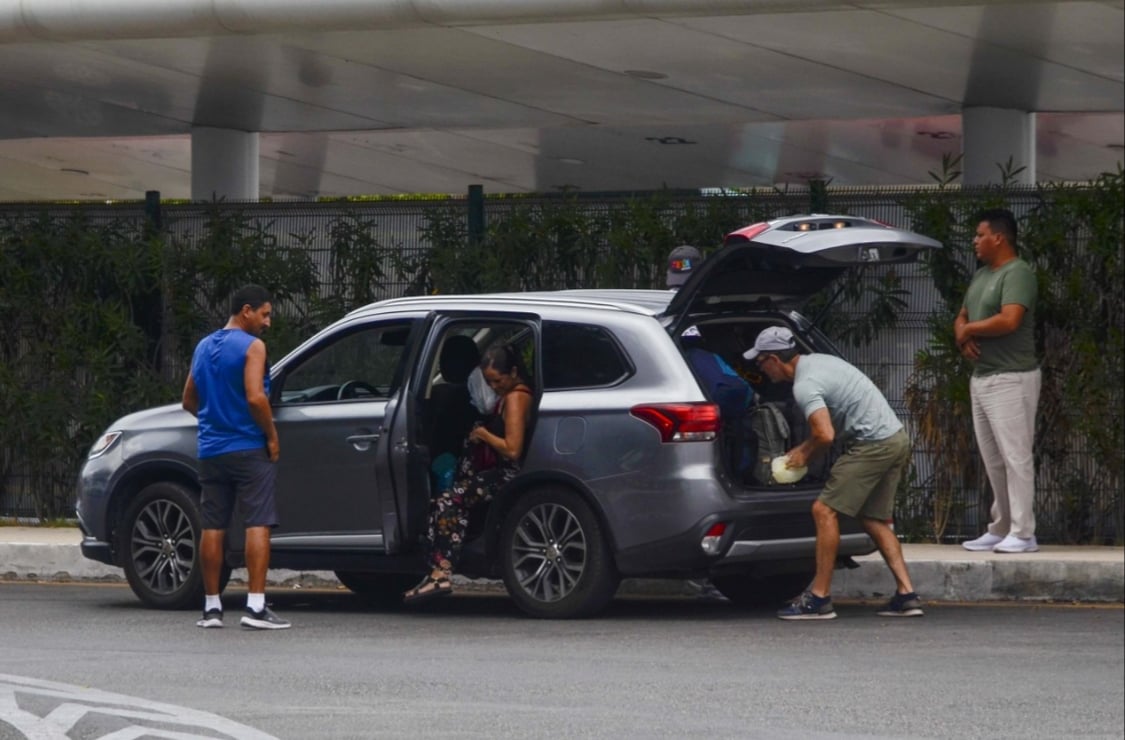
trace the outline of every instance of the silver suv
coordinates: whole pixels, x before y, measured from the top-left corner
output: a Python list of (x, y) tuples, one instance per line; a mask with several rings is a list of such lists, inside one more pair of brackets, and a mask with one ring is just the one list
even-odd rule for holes
[[(941, 244), (919, 235), (857, 217), (812, 215), (759, 223), (734, 232), (679, 291), (603, 290), (403, 298), (381, 301), (353, 311), (292, 351), (272, 368), (272, 403), (281, 442), (278, 501), (282, 525), (273, 532), (271, 566), (299, 570), (332, 570), (349, 589), (374, 599), (394, 599), (425, 570), (422, 538), (435, 485), (430, 463), (457, 443), (476, 414), (464, 384), (481, 351), (499, 341), (519, 347), (534, 376), (535, 410), (521, 473), (489, 506), (475, 513), (459, 571), (468, 576), (502, 578), (511, 597), (531, 616), (560, 618), (590, 615), (607, 606), (623, 577), (709, 577), (722, 592), (738, 603), (767, 603), (786, 598), (805, 586), (813, 571), (815, 537), (810, 511), (834, 456), (823, 459), (797, 484), (779, 485), (744, 468), (744, 425), (724, 418), (685, 358), (680, 336), (687, 326), (699, 326), (711, 349), (737, 368), (743, 351), (765, 326), (788, 325), (806, 351), (837, 352), (827, 338), (791, 307), (855, 264), (905, 262)], [(147, 605), (166, 608), (197, 607), (201, 591), (195, 418), (172, 405), (131, 414), (115, 422), (91, 449), (79, 476), (77, 509), (85, 557), (122, 567), (135, 594)], [(790, 429), (789, 446), (803, 439), (804, 421), (787, 388), (749, 374), (757, 400), (782, 411)], [(854, 522), (843, 522), (840, 557), (870, 553), (874, 546)], [(242, 565), (242, 537), (235, 527), (228, 539), (228, 566)]]

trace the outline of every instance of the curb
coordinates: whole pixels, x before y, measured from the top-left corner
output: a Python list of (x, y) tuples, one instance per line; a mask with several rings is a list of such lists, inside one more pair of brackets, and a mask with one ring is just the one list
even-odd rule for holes
[[(971, 560), (944, 560), (940, 561), (917, 561), (908, 563), (911, 578), (916, 590), (924, 600), (961, 602), (972, 601), (1055, 601), (1097, 603), (1125, 603), (1125, 571), (1120, 563), (1091, 561)], [(859, 569), (837, 572), (833, 589), (840, 597), (863, 599), (888, 597), (895, 592), (895, 583), (888, 569), (880, 562), (864, 562)]]
[[(1054, 557), (1047, 553), (1011, 558), (960, 557), (943, 550), (943, 557), (907, 559), (915, 589), (924, 600), (958, 602), (987, 601), (1111, 603), (1125, 603), (1125, 562), (1120, 548), (1104, 548), (1107, 552), (1085, 558), (1080, 553)], [(50, 543), (0, 543), (0, 580), (60, 582), (125, 582), (122, 569), (85, 559), (76, 544)], [(836, 598), (885, 599), (894, 591), (894, 580), (878, 555), (855, 559), (860, 567), (835, 571), (833, 594)], [(267, 584), (274, 588), (344, 588), (330, 571), (269, 570)], [(688, 594), (684, 581), (673, 579), (625, 579), (617, 593), (625, 595), (679, 596)], [(459, 586), (473, 591), (504, 593), (502, 582), (454, 577)], [(244, 568), (233, 571), (230, 583), (244, 584), (247, 578)]]

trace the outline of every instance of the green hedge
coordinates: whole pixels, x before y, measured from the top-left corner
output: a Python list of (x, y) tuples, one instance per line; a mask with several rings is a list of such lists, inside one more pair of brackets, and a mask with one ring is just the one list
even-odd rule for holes
[[(678, 199), (668, 193), (601, 202), (575, 198), (492, 201), (484, 234), (469, 237), (464, 205), (429, 208), (420, 235), (425, 249), (413, 251), (378, 241), (371, 217), (334, 212), (315, 226), (328, 236), (327, 263), (313, 264), (312, 233), (278, 235), (276, 225), (262, 222), (235, 205), (212, 204), (198, 229), (155, 229), (142, 218), (98, 221), (82, 206), (61, 215), (30, 210), (0, 212), (0, 303), (6, 329), (0, 347), (0, 502), (18, 484), (33, 495), (35, 515), (45, 520), (71, 514), (73, 478), (91, 441), (115, 418), (131, 410), (177, 400), (191, 349), (199, 338), (225, 320), (225, 298), (242, 283), (261, 282), (277, 296), (274, 324), (266, 341), (275, 359), (343, 312), (379, 297), (390, 282), (405, 284), (407, 293), (446, 293), (590, 287), (663, 287), (666, 254), (679, 243), (718, 246), (724, 233), (756, 220), (809, 209), (809, 194)], [(1107, 521), (1121, 537), (1122, 387), (1122, 172), (1080, 187), (1043, 187), (1034, 208), (1023, 219), (1023, 251), (1039, 271), (1043, 301), (1039, 315), (1045, 374), (1039, 458), (1069, 491), (1059, 538), (1065, 541), (1100, 541)], [(931, 319), (931, 344), (918, 357), (908, 399), (920, 433), (942, 461), (943, 479), (917, 481), (904, 492), (902, 529), (914, 537), (941, 537), (950, 518), (959, 514), (955, 488), (983, 489), (966, 414), (968, 368), (952, 349), (951, 324), (972, 267), (972, 214), (983, 207), (1006, 203), (1006, 188), (969, 193), (943, 185), (934, 191), (899, 196), (916, 230), (941, 240), (949, 248), (927, 264), (942, 298)], [(836, 338), (855, 344), (869, 343), (896, 321), (905, 297), (892, 270), (872, 279), (849, 278), (841, 288), (845, 299), (868, 307), (860, 313), (831, 312), (823, 323)], [(822, 188), (814, 191), (825, 211), (834, 195)]]

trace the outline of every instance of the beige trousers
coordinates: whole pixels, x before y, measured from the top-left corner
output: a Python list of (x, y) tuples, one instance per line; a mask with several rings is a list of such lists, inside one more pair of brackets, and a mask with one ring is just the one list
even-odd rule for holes
[(1033, 506), (1035, 489), (1035, 470), (1033, 452), (1035, 421), (1041, 386), (1041, 371), (1037, 369), (1029, 372), (1005, 373), (971, 378), (970, 383), (973, 423), (977, 443), (993, 493), (989, 533), (1002, 537), (1010, 534), (1025, 539), (1035, 534), (1035, 519)]

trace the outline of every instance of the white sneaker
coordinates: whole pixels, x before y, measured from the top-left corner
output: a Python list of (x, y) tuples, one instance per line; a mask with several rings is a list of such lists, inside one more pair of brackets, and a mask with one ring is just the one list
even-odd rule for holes
[(972, 551), (991, 551), (1005, 539), (1005, 538), (987, 532), (976, 539), (963, 542), (962, 547), (967, 550)]
[(1025, 539), (1009, 535), (993, 548), (993, 552), (1002, 553), (1025, 553), (1036, 552), (1039, 550), (1035, 536)]

